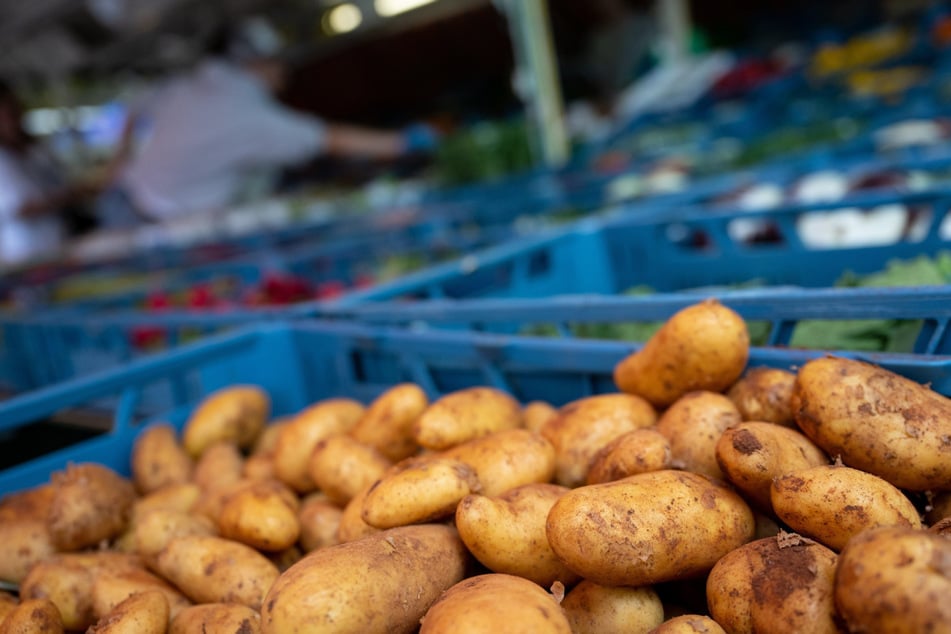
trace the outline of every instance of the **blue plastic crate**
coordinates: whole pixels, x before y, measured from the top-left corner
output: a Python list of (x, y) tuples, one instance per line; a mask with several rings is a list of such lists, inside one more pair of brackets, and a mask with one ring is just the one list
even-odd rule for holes
[[(9, 434), (64, 409), (105, 401), (115, 403), (114, 423), (110, 432), (9, 468), (0, 473), (0, 495), (47, 481), (51, 473), (71, 462), (96, 461), (128, 474), (129, 456), (135, 436), (151, 421), (162, 420), (181, 427), (198, 400), (212, 391), (236, 383), (259, 385), (271, 394), (274, 416), (288, 415), (317, 400), (341, 395), (367, 402), (397, 382), (415, 381), (432, 397), (467, 387), (485, 384), (506, 390), (523, 402), (542, 398), (556, 405), (585, 396), (616, 391), (611, 376), (614, 365), (633, 349), (624, 343), (479, 335), (447, 331), (422, 333), (368, 328), (364, 326), (313, 322), (309, 323), (267, 325), (210, 339), (92, 377), (72, 381), (0, 404), (0, 433)], [(845, 355), (865, 359), (921, 382), (929, 382), (936, 391), (951, 395), (951, 358), (907, 355)], [(749, 365), (792, 368), (825, 353), (774, 349), (753, 349)], [(167, 410), (140, 419), (136, 415), (136, 404), (145, 389), (163, 382), (178, 386)], [(14, 446), (14, 440), (5, 439), (5, 446)]]

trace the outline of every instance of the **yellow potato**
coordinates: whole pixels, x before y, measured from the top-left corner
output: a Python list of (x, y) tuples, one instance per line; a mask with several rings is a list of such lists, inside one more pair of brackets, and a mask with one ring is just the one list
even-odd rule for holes
[(829, 458), (804, 435), (796, 430), (765, 422), (744, 422), (725, 430), (716, 445), (716, 458), (727, 479), (740, 490), (747, 500), (763, 511), (772, 512), (770, 489), (773, 479), (790, 472), (815, 466), (828, 465)]
[(152, 560), (174, 538), (188, 535), (215, 536), (219, 533), (216, 524), (207, 517), (185, 513), (180, 511), (159, 508), (148, 513), (137, 520), (134, 529), (133, 537), (134, 551), (141, 555), (147, 561)]
[(469, 578), (451, 587), (428, 611), (423, 618), (419, 634), (468, 634), (505, 632), (509, 634), (571, 634), (571, 628), (563, 611), (554, 598), (536, 584), (516, 576), (501, 574), (488, 574)]
[(852, 536), (865, 529), (880, 526), (904, 526), (921, 529), (922, 525), (917, 509), (902, 492), (881, 478), (849, 467), (825, 465), (790, 472), (776, 478), (771, 485), (771, 500), (774, 512), (786, 524), (796, 531), (817, 540), (835, 550), (840, 550)]
[(421, 525), (391, 529), (363, 539), (314, 551), (280, 576), (268, 593), (261, 610), (262, 630), (265, 634), (305, 634), (348, 632), (399, 634), (417, 631), (421, 617), (445, 590), (462, 579), (466, 569), (468, 554), (453, 528), (440, 525)]
[(88, 630), (86, 634), (165, 634), (168, 628), (169, 620), (169, 606), (165, 597), (160, 591), (146, 591), (129, 596)]
[(220, 441), (207, 446), (198, 460), (193, 473), (193, 482), (206, 492), (218, 489), (239, 481), (243, 478), (244, 468), (244, 458), (239, 449), (232, 441)]
[(570, 489), (552, 484), (529, 484), (508, 491), (496, 497), (473, 494), (466, 496), (456, 508), (455, 522), (461, 538), (473, 556), (493, 572), (511, 574), (528, 579), (546, 588), (558, 580), (567, 585), (577, 580), (577, 576), (565, 567), (550, 548), (545, 531), (546, 520), (551, 506)]
[(338, 435), (326, 438), (317, 443), (308, 463), (308, 471), (314, 483), (330, 500), (343, 506), (361, 490), (375, 483), (392, 464), (384, 455), (371, 446), (365, 445), (346, 435)]
[(139, 434), (133, 447), (131, 459), (131, 468), (133, 481), (139, 493), (146, 494), (170, 485), (190, 482), (193, 465), (191, 458), (178, 441), (175, 429), (170, 425), (162, 423), (151, 426)]
[(651, 587), (634, 588), (601, 586), (585, 580), (567, 593), (561, 604), (570, 624), (573, 634), (626, 634), (632, 632), (646, 632), (664, 621), (664, 610), (660, 599)]
[(298, 512), (298, 518), (301, 526), (300, 543), (304, 553), (340, 543), (337, 535), (341, 520), (343, 510), (330, 502), (324, 497), (318, 495), (309, 497), (303, 501)]
[(160, 574), (176, 586), (188, 597), (196, 603), (208, 603), (223, 602), (244, 604), (255, 609), (260, 609), (262, 599), (279, 574), (277, 567), (260, 553), (243, 544), (218, 537), (187, 536), (174, 539), (157, 556), (156, 567)]
[(725, 630), (715, 621), (707, 616), (690, 614), (677, 616), (666, 621), (648, 632), (648, 634), (727, 634)]
[(362, 517), (363, 508), (366, 497), (373, 486), (373, 484), (356, 495), (344, 508), (339, 521), (336, 538), (339, 543), (344, 543), (356, 540), (382, 531), (372, 526), (364, 521)]
[(238, 479), (240, 480), (227, 482), (209, 489), (203, 490), (202, 494), (192, 511), (192, 513), (212, 520), (217, 527), (222, 509), (226, 500), (235, 492), (253, 484), (254, 480)]
[(300, 493), (308, 493), (316, 488), (308, 470), (308, 463), (315, 447), (321, 440), (336, 435), (347, 433), (356, 423), (365, 411), (361, 404), (351, 399), (327, 399), (309, 407), (301, 412), (282, 428), (279, 433), (274, 451), (275, 473), (279, 479)]
[(413, 425), (430, 403), (423, 389), (414, 384), (407, 383), (394, 386), (382, 394), (370, 404), (361, 418), (350, 431), (350, 435), (360, 443), (374, 448), (391, 461), (398, 461), (414, 455), (419, 447), (412, 434)]
[(195, 410), (186, 423), (183, 433), (183, 446), (192, 457), (197, 458), (210, 446), (219, 442), (231, 442), (242, 448), (252, 447), (263, 429), (270, 413), (270, 401), (266, 392), (257, 386), (238, 385), (222, 389), (208, 396)]
[(788, 427), (797, 428), (791, 406), (791, 399), (796, 375), (786, 370), (758, 366), (747, 371), (742, 378), (731, 387), (727, 395), (736, 407), (744, 421), (768, 422)]
[(670, 580), (699, 576), (710, 570), (719, 558), (752, 538), (755, 527), (752, 511), (739, 496), (722, 484), (700, 475), (687, 472), (665, 470), (636, 475), (614, 482), (578, 488), (566, 494), (555, 503), (547, 519), (546, 532), (553, 551), (569, 568), (583, 577), (601, 585), (646, 586)]
[(455, 512), (457, 505), (467, 494), (481, 491), (474, 469), (462, 462), (446, 458), (411, 459), (398, 464), (380, 480), (370, 487), (363, 501), (361, 517), (365, 523), (377, 528), (384, 529), (426, 522), (450, 516)]
[(951, 490), (934, 494), (929, 505), (926, 516), (926, 520), (928, 524), (934, 524), (943, 519), (951, 516)]
[(190, 607), (179, 614), (172, 622), (168, 634), (258, 634), (261, 630), (259, 613), (244, 605), (219, 603), (210, 603)]
[(928, 532), (902, 527), (882, 527), (864, 531), (853, 538), (840, 553), (834, 588), (835, 605), (850, 632), (947, 632), (951, 623), (951, 547), (951, 540)]
[(749, 337), (745, 322), (738, 314), (712, 298), (701, 303), (685, 308), (674, 315), (648, 341), (641, 349), (619, 362), (614, 369), (614, 381), (622, 392), (641, 396), (658, 408), (669, 406), (686, 393), (699, 390), (721, 392), (730, 387), (740, 376), (746, 365), (749, 354)]
[(542, 429), (542, 435), (550, 441), (555, 448), (556, 460), (556, 481), (563, 486), (575, 487), (584, 483), (593, 459), (602, 448), (620, 436), (635, 429), (648, 427), (656, 423), (656, 413), (651, 405), (640, 397), (623, 394), (605, 394), (581, 399), (563, 406), (556, 417), (552, 418)]
[(65, 629), (56, 606), (48, 600), (43, 598), (24, 600), (11, 611), (0, 623), (0, 634), (62, 634)]
[(636, 474), (670, 468), (672, 456), (670, 444), (665, 436), (651, 427), (647, 427), (634, 430), (621, 435), (606, 445), (594, 456), (586, 478), (586, 484), (596, 484), (618, 480)]
[(750, 542), (729, 553), (717, 562), (707, 578), (707, 601), (711, 616), (727, 630), (738, 634), (808, 632), (836, 634), (837, 630), (833, 597), (833, 582), (837, 558), (835, 553), (822, 545), (794, 534), (783, 533), (778, 536)]
[(295, 494), (282, 483), (274, 480), (249, 483), (228, 495), (224, 500), (218, 519), (218, 524), (222, 537), (229, 538), (261, 550), (271, 552), (281, 551), (295, 544), (300, 534), (300, 525), (297, 514), (299, 504)]
[(162, 579), (143, 569), (115, 570), (99, 570), (94, 576), (91, 589), (91, 598), (94, 618), (102, 619), (129, 597), (144, 592), (159, 592), (165, 599), (167, 613), (166, 623), (182, 610), (190, 606), (191, 602), (180, 592)]
[(251, 450), (251, 455), (264, 454), (273, 454), (276, 448), (277, 440), (281, 429), (291, 421), (294, 417), (286, 417), (277, 419), (266, 425), (257, 439)]
[(523, 407), (523, 421), (525, 428), (538, 434), (548, 421), (558, 413), (558, 409), (543, 401), (531, 401)]
[(899, 488), (917, 491), (947, 489), (951, 480), (951, 400), (915, 382), (871, 364), (840, 358), (828, 357), (809, 361), (799, 371), (794, 389), (792, 404), (797, 423), (808, 437), (831, 456), (839, 456), (846, 465), (877, 475)]
[(0, 502), (0, 580), (18, 583), (24, 578), (32, 565), (49, 557), (56, 551), (47, 523), (47, 519), (55, 493), (54, 486), (44, 485), (32, 489), (5, 496)]
[(494, 496), (524, 484), (547, 482), (551, 480), (555, 469), (555, 449), (547, 439), (525, 429), (513, 429), (498, 432), (469, 441), (442, 452), (440, 456), (461, 461), (474, 469), (484, 495)]
[(18, 604), (18, 600), (12, 595), (6, 592), (0, 591), (0, 623), (2, 623), (5, 618)]
[(191, 481), (190, 483), (171, 485), (139, 498), (134, 502), (132, 510), (132, 520), (133, 524), (141, 517), (156, 509), (175, 510), (185, 513), (191, 512), (199, 501), (202, 494), (200, 487)]
[(52, 477), (54, 494), (47, 520), (47, 524), (52, 542), (61, 551), (75, 550), (94, 545), (118, 535), (126, 528), (135, 496), (132, 483), (102, 465), (89, 463), (68, 466), (65, 471), (54, 473)]
[(740, 415), (733, 403), (723, 395), (704, 391), (695, 391), (684, 395), (669, 407), (657, 422), (655, 429), (667, 438), (671, 446), (673, 466), (721, 480), (726, 479), (717, 462), (716, 453), (717, 442), (725, 430), (741, 421)]
[(951, 538), (951, 517), (947, 517), (927, 527), (929, 532), (945, 537)]
[(412, 429), (413, 436), (418, 444), (425, 448), (435, 450), (444, 450), (454, 446), (498, 431), (520, 427), (522, 422), (521, 406), (509, 395), (497, 389), (485, 387), (473, 387), (445, 395), (430, 405), (414, 423)]
[(274, 463), (274, 457), (273, 453), (257, 453), (251, 455), (245, 459), (242, 472), (242, 479), (259, 481), (276, 479), (276, 469)]
[(296, 545), (293, 545), (284, 550), (272, 553), (267, 553), (269, 559), (278, 569), (282, 573), (302, 559), (305, 553)]

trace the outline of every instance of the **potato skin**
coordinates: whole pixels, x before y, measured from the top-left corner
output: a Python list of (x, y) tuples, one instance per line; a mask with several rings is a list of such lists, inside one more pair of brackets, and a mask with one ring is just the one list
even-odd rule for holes
[(648, 634), (727, 634), (725, 630), (714, 620), (706, 616), (700, 615), (682, 615), (670, 619), (649, 631)]
[(799, 370), (794, 388), (792, 403), (797, 423), (806, 435), (831, 456), (840, 456), (845, 465), (880, 476), (898, 488), (916, 491), (947, 489), (951, 480), (951, 401), (926, 387), (877, 366), (844, 358), (827, 357), (810, 361)]
[(556, 580), (568, 585), (577, 580), (577, 575), (567, 569), (550, 548), (545, 531), (546, 520), (551, 506), (570, 489), (552, 484), (530, 484), (507, 491), (496, 497), (473, 494), (466, 496), (457, 507), (455, 516), (457, 531), (469, 550), (481, 563), (494, 572), (520, 576), (548, 589)]
[(0, 579), (16, 583), (21, 582), (33, 564), (49, 557), (56, 551), (47, 523), (47, 518), (53, 501), (55, 488), (48, 484), (5, 496), (0, 501)]
[(629, 632), (645, 632), (663, 622), (664, 616), (664, 609), (660, 599), (651, 587), (634, 588), (601, 586), (584, 579), (567, 594), (561, 604), (570, 624), (573, 634), (625, 634)]
[(308, 471), (317, 488), (333, 502), (344, 505), (361, 490), (377, 481), (392, 464), (390, 460), (374, 448), (345, 435), (338, 435), (326, 438), (317, 443), (309, 459)]
[(951, 623), (951, 553), (951, 540), (928, 532), (904, 527), (880, 527), (865, 531), (854, 537), (841, 552), (835, 578), (834, 595), (837, 609), (851, 631), (890, 633), (909, 632), (947, 632)]
[(757, 367), (749, 370), (728, 390), (727, 395), (736, 407), (744, 421), (768, 422), (787, 427), (797, 428), (792, 410), (791, 399), (796, 375), (786, 370), (764, 367)]
[(677, 312), (645, 344), (642, 348), (619, 362), (614, 369), (614, 382), (622, 392), (641, 396), (658, 408), (669, 406), (686, 393), (698, 390), (721, 392), (731, 386), (740, 376), (746, 366), (749, 354), (749, 337), (745, 322), (738, 314), (712, 298)]
[(672, 465), (710, 477), (723, 480), (725, 477), (716, 460), (716, 444), (725, 430), (741, 421), (740, 415), (733, 403), (723, 395), (704, 391), (694, 391), (684, 395), (669, 407), (657, 422), (655, 429), (669, 440), (672, 453)]
[(11, 611), (0, 623), (0, 634), (62, 634), (65, 630), (56, 606), (49, 600), (42, 598), (24, 600)]
[(244, 458), (237, 445), (230, 441), (220, 441), (208, 445), (203, 451), (195, 466), (193, 474), (193, 482), (199, 486), (203, 492), (219, 490), (243, 479), (244, 467)]
[(243, 604), (258, 610), (264, 596), (279, 574), (277, 567), (261, 554), (245, 545), (219, 537), (187, 536), (174, 539), (159, 553), (156, 563), (157, 570), (191, 599), (197, 603), (208, 603), (223, 602)]
[(337, 540), (341, 543), (349, 542), (378, 533), (382, 530), (372, 526), (363, 520), (362, 516), (365, 499), (373, 484), (356, 495), (343, 509), (337, 529)]
[(131, 595), (123, 601), (88, 630), (86, 634), (165, 634), (168, 628), (169, 620), (169, 606), (165, 597), (160, 591), (146, 591)]
[(283, 484), (275, 480), (252, 482), (229, 494), (224, 500), (218, 519), (218, 525), (222, 536), (248, 545), (259, 550), (275, 552), (288, 548), (296, 543), (300, 534), (300, 523), (297, 515), (298, 503), (296, 495)]
[(935, 494), (931, 500), (930, 507), (926, 515), (926, 520), (928, 524), (934, 524), (945, 518), (951, 517), (951, 491), (946, 491)]
[(434, 402), (413, 422), (412, 433), (417, 443), (424, 448), (439, 451), (498, 431), (520, 427), (522, 422), (521, 406), (509, 395), (497, 389), (485, 387), (474, 387), (447, 394)]
[(833, 551), (817, 543), (794, 534), (784, 533), (779, 536), (760, 539), (741, 546), (720, 559), (710, 572), (707, 581), (707, 598), (710, 615), (728, 631), (738, 633), (784, 634), (790, 632), (836, 633), (840, 631), (836, 623), (833, 596), (833, 581), (837, 558)]
[(760, 422), (743, 422), (724, 431), (716, 445), (716, 459), (727, 480), (739, 489), (747, 500), (761, 510), (772, 513), (770, 490), (773, 479), (789, 472), (829, 464), (826, 454), (799, 431), (772, 423)]
[(780, 519), (796, 531), (813, 538), (837, 551), (841, 549), (852, 536), (867, 528), (900, 525), (918, 529), (922, 527), (920, 516), (911, 501), (900, 491), (881, 478), (849, 467), (827, 465), (791, 472), (776, 478), (771, 485), (771, 499), (774, 511)]
[(505, 632), (513, 634), (571, 634), (571, 628), (563, 611), (554, 598), (534, 583), (516, 576), (500, 574), (488, 574), (465, 579), (448, 590), (428, 611), (423, 618), (419, 634), (470, 634), (496, 632)]
[(370, 404), (361, 418), (350, 431), (350, 435), (360, 443), (374, 448), (391, 461), (398, 461), (411, 456), (417, 452), (419, 446), (413, 436), (413, 425), (429, 404), (428, 398), (423, 390), (415, 384), (403, 383), (392, 387), (378, 397)]
[(0, 623), (2, 623), (5, 618), (18, 604), (18, 600), (12, 595), (4, 591), (0, 591)]
[(500, 431), (456, 446), (441, 453), (442, 457), (458, 460), (474, 468), (483, 495), (494, 496), (524, 484), (547, 482), (551, 480), (555, 470), (555, 450), (551, 443), (541, 436), (524, 429), (513, 429)]
[(305, 553), (339, 543), (337, 535), (343, 512), (341, 508), (329, 502), (326, 497), (318, 494), (305, 499), (302, 503), (298, 512), (298, 518), (301, 526), (300, 545)]
[(656, 423), (656, 413), (651, 405), (640, 397), (624, 394), (606, 394), (583, 398), (567, 404), (559, 410), (557, 416), (549, 420), (542, 429), (542, 435), (550, 441), (555, 449), (556, 471), (556, 482), (566, 487), (576, 487), (584, 483), (593, 459), (602, 448), (621, 435), (639, 428), (648, 427)]
[(219, 603), (210, 603), (190, 607), (180, 613), (171, 623), (168, 634), (258, 634), (260, 630), (260, 613), (244, 605)]
[(102, 465), (88, 463), (68, 466), (65, 471), (54, 473), (52, 477), (54, 492), (47, 520), (47, 524), (52, 542), (61, 551), (78, 550), (116, 536), (126, 528), (135, 496), (132, 483)]
[(186, 483), (191, 479), (193, 464), (190, 456), (179, 443), (175, 429), (167, 423), (160, 423), (149, 427), (141, 432), (137, 438), (133, 447), (131, 459), (132, 479), (139, 494), (146, 494), (169, 485)]
[(441, 593), (462, 579), (466, 569), (468, 553), (452, 527), (438, 525), (419, 525), (393, 529), (359, 540), (314, 551), (281, 575), (269, 591), (262, 608), (262, 633), (267, 634), (307, 634), (325, 632), (360, 632), (364, 634), (414, 632), (419, 624), (419, 620)]
[(177, 510), (163, 509), (159, 508), (148, 513), (136, 521), (133, 541), (136, 552), (141, 555), (147, 562), (156, 556), (173, 538), (189, 535), (218, 536), (218, 530), (216, 524), (204, 516), (185, 513)]
[(614, 481), (636, 474), (666, 469), (671, 466), (672, 454), (670, 444), (665, 436), (652, 427), (637, 429), (623, 434), (605, 446), (594, 456), (586, 478), (586, 484), (597, 484)]
[(558, 410), (548, 403), (541, 401), (533, 401), (526, 404), (523, 408), (523, 422), (525, 429), (539, 434), (549, 419), (556, 415)]
[(193, 458), (198, 458), (210, 446), (218, 442), (232, 442), (241, 448), (251, 448), (262, 431), (270, 413), (270, 400), (266, 392), (257, 386), (249, 385), (235, 385), (220, 390), (206, 397), (195, 410), (185, 424), (182, 441), (185, 449)]
[(144, 570), (138, 569), (112, 571), (108, 570), (99, 571), (94, 577), (91, 590), (92, 607), (95, 618), (102, 619), (116, 608), (121, 603), (134, 594), (156, 591), (162, 594), (166, 601), (167, 613), (166, 622), (183, 609), (191, 605), (190, 601), (180, 592), (164, 580)]
[(615, 482), (581, 487), (570, 492), (557, 501), (548, 516), (546, 532), (553, 551), (571, 569), (583, 577), (601, 585), (643, 586), (701, 575), (711, 569), (721, 556), (752, 539), (755, 527), (753, 513), (744, 501), (726, 486), (698, 474), (668, 470), (635, 475)]

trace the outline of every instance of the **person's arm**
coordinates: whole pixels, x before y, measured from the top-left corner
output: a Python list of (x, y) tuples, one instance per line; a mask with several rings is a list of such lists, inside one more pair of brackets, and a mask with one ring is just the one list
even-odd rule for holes
[(388, 132), (343, 124), (327, 123), (326, 130), (324, 152), (329, 155), (340, 157), (357, 157), (386, 160), (398, 158), (406, 151), (406, 141), (403, 134), (395, 132)]
[(28, 218), (35, 217), (58, 212), (69, 205), (91, 196), (98, 189), (93, 185), (78, 183), (62, 187), (40, 196), (35, 196), (23, 201), (16, 213), (17, 217)]

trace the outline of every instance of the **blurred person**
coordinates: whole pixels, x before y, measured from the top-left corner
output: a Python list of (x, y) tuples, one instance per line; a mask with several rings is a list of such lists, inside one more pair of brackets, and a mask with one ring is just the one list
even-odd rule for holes
[[(416, 125), (401, 131), (382, 131), (330, 122), (286, 107), (276, 99), (287, 81), (287, 63), (277, 55), (275, 44), (261, 43), (241, 32), (237, 37), (225, 31), (214, 39), (209, 58), (188, 74), (165, 85), (128, 121), (118, 156), (125, 161), (115, 171), (115, 185), (102, 202), (100, 219), (106, 227), (120, 227), (170, 219), (194, 213), (221, 210), (235, 203), (243, 184), (262, 168), (290, 167), (321, 155), (391, 160), (407, 153), (433, 150), (437, 135), (426, 126)], [(137, 150), (131, 150), (134, 129), (141, 120), (147, 121), (147, 137)]]
[(65, 171), (45, 148), (22, 127), (23, 109), (19, 99), (10, 86), (0, 80), (0, 264), (7, 265), (19, 264), (31, 260), (55, 256), (68, 236), (71, 220), (79, 215), (77, 208), (80, 203), (91, 198), (97, 188), (91, 183), (68, 183), (65, 175)]

